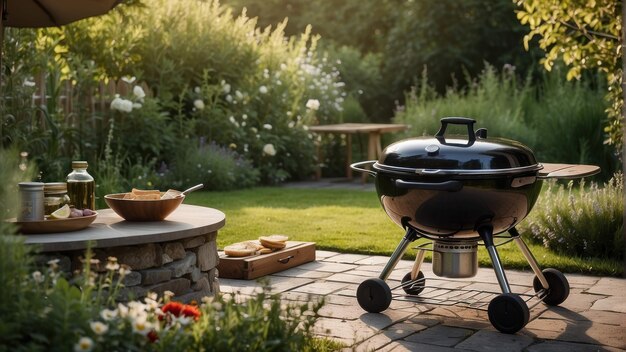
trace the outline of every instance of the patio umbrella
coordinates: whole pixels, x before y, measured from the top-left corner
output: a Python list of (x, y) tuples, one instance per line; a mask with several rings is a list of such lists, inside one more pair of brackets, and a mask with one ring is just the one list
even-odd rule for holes
[(24, 28), (28, 28), (51, 27), (64, 25), (84, 18), (101, 15), (107, 12), (120, 3), (122, 0), (2, 0), (2, 22), (4, 26)]
[[(82, 19), (104, 14), (124, 0), (0, 0), (0, 12), (1, 16), (0, 25), (0, 48), (1, 50), (4, 37), (4, 27), (31, 28), (52, 27), (64, 25)], [(0, 67), (2, 67), (2, 54), (0, 50)]]

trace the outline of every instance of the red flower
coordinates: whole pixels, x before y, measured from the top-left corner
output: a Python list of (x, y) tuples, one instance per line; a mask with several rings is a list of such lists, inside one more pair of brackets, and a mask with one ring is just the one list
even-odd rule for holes
[(182, 314), (186, 317), (193, 317), (196, 322), (199, 318), (201, 314), (200, 310), (195, 306), (190, 305), (186, 305), (183, 307)]
[(150, 342), (154, 343), (155, 342), (159, 339), (158, 335), (155, 330), (153, 330), (149, 332), (147, 336), (150, 341)]
[[(164, 305), (162, 308), (163, 313), (165, 314), (169, 313), (176, 317), (178, 317), (182, 315), (186, 317), (192, 317), (196, 320), (198, 320), (201, 314), (200, 310), (196, 306), (190, 305), (186, 305), (179, 302), (171, 301)], [(159, 316), (159, 320), (163, 320), (163, 316)]]
[(171, 301), (164, 305), (162, 308), (163, 313), (170, 313), (176, 317), (179, 317), (185, 305), (179, 302)]

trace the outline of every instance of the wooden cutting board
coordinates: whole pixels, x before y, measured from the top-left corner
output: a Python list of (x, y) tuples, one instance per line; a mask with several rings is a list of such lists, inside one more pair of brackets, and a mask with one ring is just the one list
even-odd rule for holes
[(600, 167), (594, 165), (572, 164), (540, 163), (543, 165), (543, 169), (539, 171), (538, 176), (540, 178), (574, 179), (594, 175), (600, 172)]
[(219, 262), (217, 268), (219, 272), (219, 277), (223, 278), (238, 279), (254, 279), (294, 267), (304, 263), (310, 262), (315, 260), (315, 242), (307, 242), (287, 241), (286, 248), (267, 254), (262, 254), (243, 257), (230, 257), (221, 252)]

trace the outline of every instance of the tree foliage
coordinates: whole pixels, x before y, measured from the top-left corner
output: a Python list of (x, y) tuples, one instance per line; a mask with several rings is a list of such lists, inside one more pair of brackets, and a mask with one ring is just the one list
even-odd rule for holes
[(596, 69), (606, 74), (608, 85), (607, 101), (611, 104), (607, 110), (608, 123), (604, 130), (608, 136), (607, 143), (617, 145), (618, 149), (622, 138), (621, 126), (622, 88), (622, 62), (620, 34), (622, 25), (621, 12), (622, 2), (613, 0), (591, 0), (587, 1), (577, 0), (518, 0), (517, 5), (521, 8), (517, 13), (518, 20), (524, 25), (528, 25), (531, 31), (524, 38), (525, 47), (529, 49), (529, 41), (535, 36), (539, 37), (539, 47), (545, 50), (545, 55), (541, 62), (546, 70), (551, 70), (557, 60), (561, 59), (569, 68), (567, 79), (579, 79), (586, 69)]
[[(428, 0), (424, 1), (406, 0), (347, 0), (341, 1), (311, 0), (222, 0), (237, 11), (246, 9), (249, 16), (258, 17), (259, 26), (275, 25), (288, 18), (286, 34), (297, 34), (310, 24), (314, 33), (319, 34), (322, 39), (319, 43), (331, 42), (338, 47), (348, 46), (359, 50), (364, 61), (378, 60), (377, 74), (373, 72), (367, 76), (379, 76), (383, 79), (374, 86), (360, 86), (353, 90), (365, 92), (358, 98), (370, 119), (389, 119), (397, 103), (403, 104), (405, 94), (417, 81), (426, 66), (430, 83), (442, 92), (449, 86), (456, 85), (462, 87), (469, 83), (467, 77), (475, 77), (481, 72), (486, 61), (498, 68), (508, 64), (516, 67), (519, 74), (524, 75), (533, 65), (533, 53), (529, 54), (522, 49), (522, 39), (528, 30), (517, 21), (514, 11), (516, 6), (509, 0)], [(343, 65), (339, 67), (343, 77), (350, 68)], [(349, 79), (345, 79), (348, 91), (352, 90)], [(346, 54), (345, 50), (334, 53)]]

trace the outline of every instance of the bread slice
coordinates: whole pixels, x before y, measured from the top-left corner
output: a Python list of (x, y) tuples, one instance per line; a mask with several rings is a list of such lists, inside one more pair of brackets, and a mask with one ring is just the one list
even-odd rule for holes
[(168, 190), (168, 191), (163, 194), (163, 196), (161, 196), (161, 199), (172, 199), (181, 196), (181, 192), (177, 190), (171, 189)]
[(257, 247), (249, 243), (243, 242), (232, 244), (224, 247), (224, 252), (227, 256), (238, 257), (243, 257), (253, 255), (257, 253)]
[(142, 190), (134, 188), (133, 188), (131, 192), (132, 193), (136, 195), (144, 195), (155, 194), (160, 196), (160, 191), (158, 190)]
[(267, 248), (274, 249), (282, 249), (286, 247), (286, 243), (284, 242), (267, 240), (265, 237), (260, 237), (259, 240), (262, 245)]

